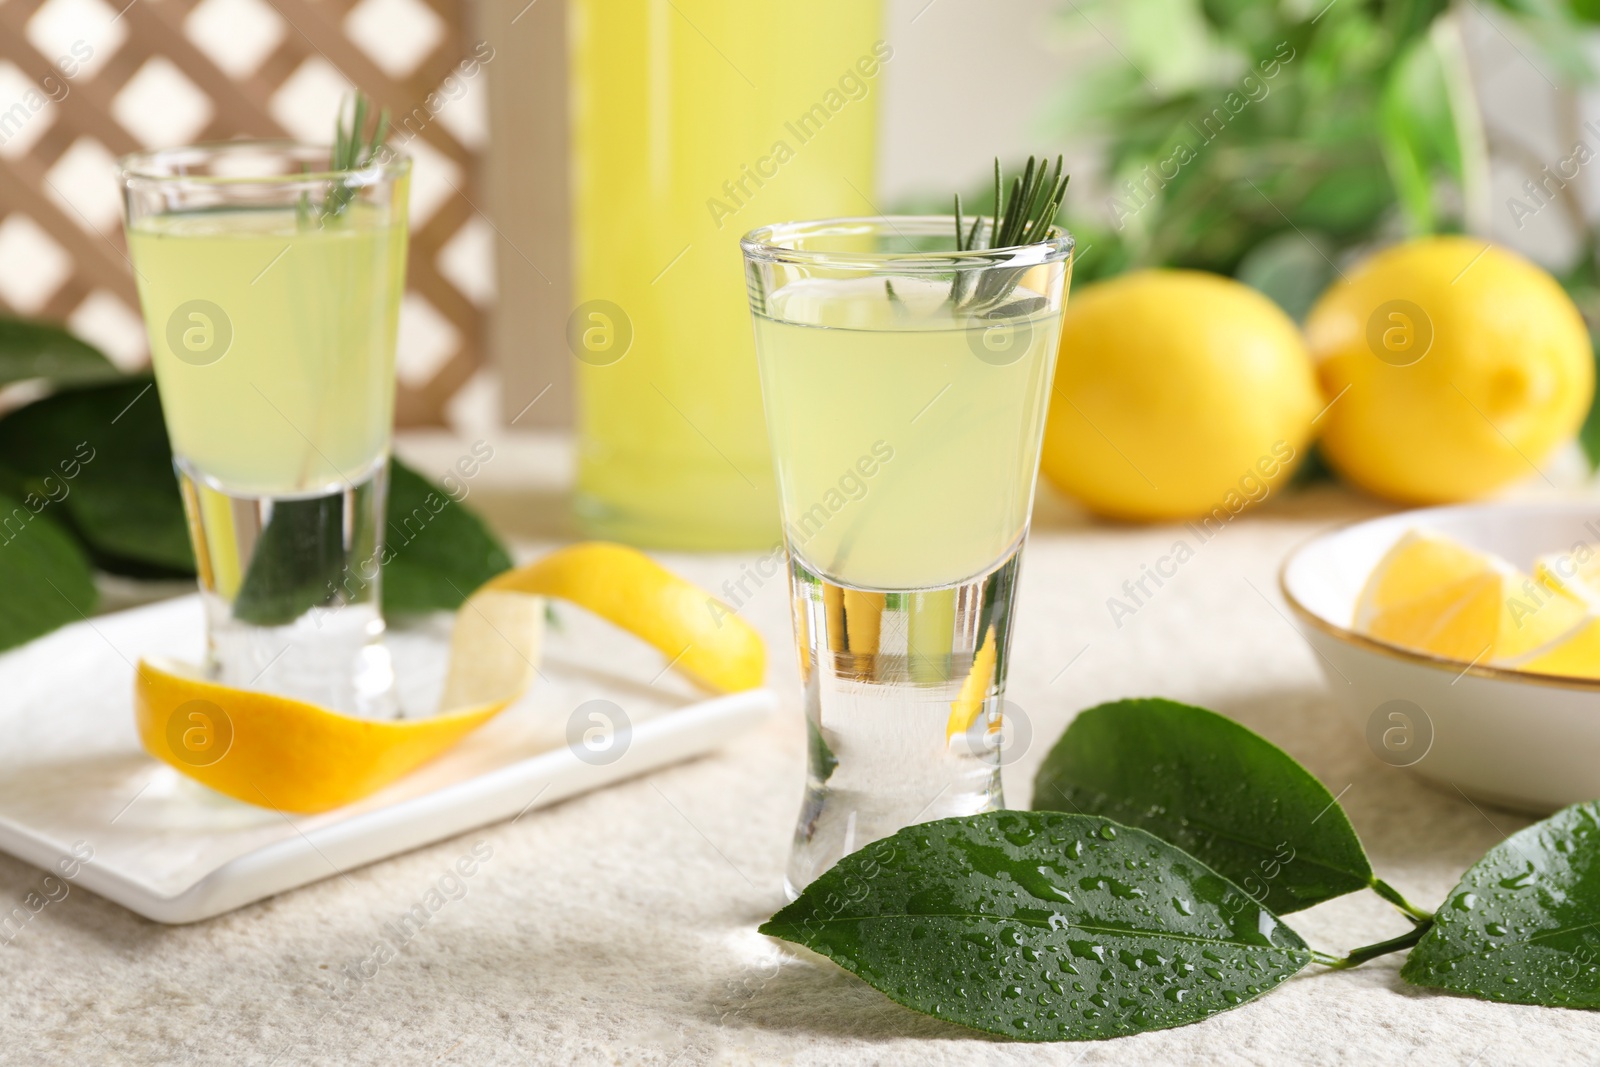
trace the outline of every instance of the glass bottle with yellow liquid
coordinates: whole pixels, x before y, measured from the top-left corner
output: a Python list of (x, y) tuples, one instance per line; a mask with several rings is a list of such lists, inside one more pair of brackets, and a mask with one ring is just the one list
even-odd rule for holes
[(779, 539), (778, 511), (748, 310), (741, 285), (740, 235), (766, 221), (878, 212), (872, 201), (877, 99), (892, 49), (880, 39), (880, 4), (867, 0), (573, 0), (576, 299), (567, 337), (578, 359), (578, 516), (590, 535), (660, 548), (713, 549), (768, 547)]

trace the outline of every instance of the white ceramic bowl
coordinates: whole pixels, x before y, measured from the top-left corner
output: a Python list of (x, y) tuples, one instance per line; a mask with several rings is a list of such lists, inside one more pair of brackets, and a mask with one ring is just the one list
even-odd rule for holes
[(1367, 576), (1385, 552), (1408, 530), (1423, 526), (1499, 555), (1527, 571), (1538, 555), (1568, 551), (1578, 542), (1600, 543), (1600, 500), (1565, 500), (1511, 504), (1468, 505), (1411, 511), (1351, 525), (1321, 535), (1291, 553), (1280, 574), (1281, 590), (1320, 660), (1336, 700), (1380, 760), (1408, 769), (1445, 789), (1514, 808), (1541, 813), (1600, 796), (1600, 682), (1533, 674), (1445, 660), (1359, 635), (1350, 630), (1355, 604)]

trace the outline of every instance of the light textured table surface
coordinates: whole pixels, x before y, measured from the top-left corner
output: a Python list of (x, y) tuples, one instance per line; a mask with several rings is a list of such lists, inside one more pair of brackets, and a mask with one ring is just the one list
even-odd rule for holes
[[(1412, 988), (1399, 981), (1397, 956), (1343, 974), (1311, 970), (1257, 1001), (1195, 1026), (1092, 1045), (1028, 1045), (995, 1040), (910, 1013), (831, 965), (797, 957), (754, 930), (782, 902), (781, 878), (800, 792), (804, 739), (784, 587), (772, 580), (741, 610), (769, 639), (781, 718), (715, 755), (328, 880), (199, 925), (169, 929), (77, 889), (0, 947), (0, 1063), (487, 1064), (1102, 1064), (1185, 1063), (1544, 1064), (1600, 1061), (1600, 1014), (1486, 1003)], [(1215, 707), (1268, 736), (1306, 763), (1343, 800), (1381, 875), (1419, 903), (1436, 905), (1468, 864), (1528, 820), (1428, 788), (1377, 761), (1333, 710), (1314, 656), (1290, 626), (1276, 592), (1276, 568), (1287, 550), (1316, 531), (1379, 509), (1328, 487), (1272, 501), (1205, 544), (1137, 614), (1115, 626), (1105, 602), (1184, 534), (1177, 528), (1133, 528), (1091, 523), (1055, 500), (1042, 500), (1025, 562), (1009, 696), (1028, 716), (1034, 740), (1006, 776), (1010, 803), (1023, 806), (1037, 762), (1077, 710), (1125, 695), (1160, 695)], [(473, 485), (471, 498), (528, 556), (570, 534), (561, 484), (564, 451), (552, 442), (506, 441)], [(1387, 905), (1364, 893), (1293, 916), (1291, 924), (1320, 949), (1342, 950), (1398, 933), (1406, 926)], [(392, 920), (419, 900), (459, 857), (475, 848), (493, 855), (392, 961), (353, 980)], [(714, 590), (751, 556), (662, 556), (666, 563)], [(41, 871), (0, 856), (0, 904), (7, 909), (39, 886)], [(443, 438), (410, 438), (404, 450), (421, 464), (441, 470), (463, 446)]]

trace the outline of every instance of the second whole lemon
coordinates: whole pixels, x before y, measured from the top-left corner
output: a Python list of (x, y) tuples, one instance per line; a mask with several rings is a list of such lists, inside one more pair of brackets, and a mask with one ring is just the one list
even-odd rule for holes
[(1323, 455), (1344, 478), (1377, 495), (1405, 503), (1441, 503), (1480, 497), (1512, 481), (1534, 476), (1538, 464), (1577, 432), (1589, 408), (1594, 386), (1593, 356), (1586, 327), (1573, 302), (1550, 275), (1520, 256), (1476, 238), (1436, 237), (1415, 240), (1379, 253), (1334, 284), (1311, 311), (1305, 330), (1330, 407), (1319, 423)]
[(1055, 486), (1098, 513), (1120, 519), (1149, 520), (1215, 517), (1222, 523), (1249, 504), (1265, 498), (1288, 477), (1304, 452), (1322, 403), (1309, 357), (1296, 325), (1268, 298), (1240, 283), (1218, 275), (1185, 270), (1147, 270), (1091, 286), (1075, 296), (1064, 317), (1060, 351), (1040, 469)]

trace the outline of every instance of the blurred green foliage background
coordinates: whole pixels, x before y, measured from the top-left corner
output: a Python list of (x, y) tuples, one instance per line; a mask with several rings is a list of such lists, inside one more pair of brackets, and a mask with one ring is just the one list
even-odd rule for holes
[[(1232, 275), (1268, 294), (1298, 320), (1343, 268), (1371, 249), (1411, 236), (1444, 232), (1491, 233), (1490, 153), (1465, 32), (1471, 19), (1490, 25), (1549, 82), (1569, 89), (1595, 80), (1582, 40), (1600, 19), (1600, 0), (1066, 0), (1061, 17), (1086, 23), (1109, 43), (1097, 64), (1073, 71), (1048, 120), (1068, 142), (1096, 144), (1099, 172), (1068, 196), (1063, 221), (1078, 239), (1075, 287), (1133, 269), (1167, 265)], [(1575, 187), (1548, 194), (1566, 199), (1562, 213), (1580, 230), (1579, 255), (1558, 274), (1595, 334), (1600, 331), (1600, 270), (1594, 226), (1583, 219)], [(1600, 411), (1596, 405), (1581, 439), (1592, 465), (1600, 462)], [(1515, 161), (1529, 171), (1560, 162), (1574, 147), (1566, 143), (1557, 157)], [(1105, 197), (1084, 195), (1084, 184), (1105, 188)]]
[[(1488, 145), (1463, 32), (1466, 20), (1495, 15), (1525, 38), (1546, 77), (1572, 86), (1593, 80), (1577, 31), (1600, 20), (1600, 0), (1097, 0), (1065, 0), (1061, 17), (1086, 23), (1110, 43), (1097, 65), (1073, 69), (1048, 119), (1066, 142), (1097, 144), (1100, 172), (1069, 194), (1064, 221), (1078, 237), (1077, 284), (1143, 267), (1176, 266), (1228, 273), (1261, 288), (1299, 319), (1341, 266), (1366, 249), (1419, 233), (1489, 231)], [(1586, 254), (1568, 282), (1581, 291), (1593, 276), (1593, 239), (1585, 239)], [(977, 188), (968, 202), (987, 212), (992, 196)], [(1111, 200), (1085, 197), (1083, 185), (1104, 186)]]

